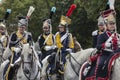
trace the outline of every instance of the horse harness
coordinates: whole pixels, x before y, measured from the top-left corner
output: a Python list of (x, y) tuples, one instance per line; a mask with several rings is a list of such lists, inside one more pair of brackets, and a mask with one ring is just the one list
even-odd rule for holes
[(82, 65), (70, 54), (69, 60), (72, 68), (76, 75), (79, 76), (79, 72), (77, 70), (76, 72), (75, 66), (72, 62), (71, 59), (72, 57), (74, 61), (81, 67)]
[[(39, 68), (37, 72), (37, 73), (34, 78), (35, 79), (30, 79), (31, 73), (28, 77), (24, 71), (24, 64), (30, 64), (32, 68), (33, 61), (33, 57), (34, 55), (32, 53), (32, 62), (24, 62), (22, 58), (22, 60), (23, 66), (22, 64), (23, 72), (25, 76), (28, 80), (36, 80), (37, 77), (39, 73)], [(32, 49), (32, 48), (31, 47), (31, 49)], [(32, 51), (33, 53), (33, 50)]]

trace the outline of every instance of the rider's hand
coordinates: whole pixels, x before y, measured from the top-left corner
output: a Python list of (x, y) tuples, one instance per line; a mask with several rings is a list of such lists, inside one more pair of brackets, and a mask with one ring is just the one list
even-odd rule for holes
[(110, 43), (105, 43), (105, 47), (108, 48), (110, 48), (112, 44)]
[(4, 42), (5, 36), (2, 36), (0, 40), (2, 42)]
[(53, 48), (50, 46), (46, 46), (43, 48), (47, 51), (51, 50)]
[(18, 53), (22, 50), (20, 48), (16, 47), (15, 46), (14, 50), (17, 54)]
[(68, 52), (71, 53), (72, 51), (73, 50), (69, 48), (65, 50)]
[(52, 49), (58, 48), (56, 47), (58, 46), (54, 45), (50, 47), (52, 47)]

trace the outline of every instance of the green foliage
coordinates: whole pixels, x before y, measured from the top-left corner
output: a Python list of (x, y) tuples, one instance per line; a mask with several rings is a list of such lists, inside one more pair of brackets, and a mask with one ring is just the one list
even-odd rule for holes
[[(78, 40), (84, 48), (86, 48), (91, 47), (92, 43), (92, 39), (91, 34), (93, 30), (97, 29), (97, 19), (101, 11), (105, 9), (107, 1), (108, 0), (6, 0), (8, 1), (4, 1), (0, 7), (0, 18), (3, 18), (7, 8), (13, 9), (12, 10), (12, 12), (7, 22), (8, 26), (7, 26), (9, 33), (10, 33), (16, 30), (17, 28), (17, 16), (20, 15), (27, 15), (27, 13), (30, 5), (35, 7), (35, 10), (32, 15), (30, 21), (29, 19), (29, 24), (28, 31), (32, 32), (33, 37), (36, 42), (38, 36), (42, 33), (42, 20), (45, 18), (49, 18), (49, 14), (50, 14), (51, 7), (56, 6), (57, 9), (56, 12), (53, 17), (52, 20), (53, 33), (55, 34), (57, 31), (57, 27), (59, 24), (60, 20), (60, 16), (62, 15), (66, 15), (66, 13), (71, 4), (73, 4), (73, 3), (77, 5), (77, 7), (73, 13), (70, 17), (72, 19), (72, 23), (69, 27), (70, 32), (75, 36), (76, 36)], [(116, 11), (117, 15), (117, 24), (118, 26), (120, 25), (119, 21), (120, 21), (120, 1), (118, 0), (117, 0), (115, 4)], [(119, 28), (120, 27), (118, 27), (118, 31), (120, 31)], [(12, 25), (10, 24), (16, 24), (14, 25), (10, 26)]]

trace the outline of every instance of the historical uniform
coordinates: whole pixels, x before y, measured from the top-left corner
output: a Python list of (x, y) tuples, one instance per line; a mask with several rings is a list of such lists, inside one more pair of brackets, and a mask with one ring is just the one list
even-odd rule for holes
[[(31, 33), (26, 31), (27, 30), (23, 30), (22, 33), (19, 29), (17, 32), (13, 32), (10, 37), (9, 49), (10, 48), (13, 52), (15, 57), (16, 54), (17, 56), (16, 55), (16, 59), (18, 55), (19, 57), (20, 56), (21, 46), (21, 44), (24, 44), (32, 42), (32, 37)], [(28, 24), (27, 19), (23, 18), (24, 19), (20, 19), (18, 23), (18, 28), (26, 28), (27, 26), (27, 22)], [(16, 60), (14, 56), (13, 60), (13, 64), (15, 60)]]
[(104, 33), (98, 36), (98, 39), (96, 48), (99, 50), (101, 50), (101, 55), (98, 57), (97, 62), (96, 77), (98, 80), (101, 79), (106, 78), (107, 74), (108, 76), (107, 70), (106, 68), (103, 72), (102, 70), (104, 67), (105, 63), (108, 64), (109, 58), (114, 55), (114, 51), (118, 50), (119, 48), (119, 44), (118, 46), (119, 41), (118, 37), (119, 37), (117, 32), (116, 34), (116, 27), (115, 23), (116, 25), (115, 18), (114, 19), (115, 15), (113, 11), (111, 12), (110, 12), (106, 18), (104, 19), (106, 19), (107, 29)]
[(105, 23), (102, 17), (100, 16), (98, 19), (98, 30), (93, 31), (92, 34), (92, 36), (93, 40), (92, 38), (93, 42), (93, 48), (95, 48), (97, 44), (97, 41), (98, 35), (102, 34), (105, 30), (106, 26), (105, 28)]
[(44, 33), (39, 36), (38, 39), (39, 46), (42, 53), (42, 55), (41, 60), (42, 60), (47, 56), (51, 54), (53, 52), (55, 43), (54, 36), (51, 32), (51, 28), (52, 28), (49, 18), (47, 21), (46, 19), (43, 23), (43, 29)]
[(21, 17), (18, 22), (18, 31), (14, 32), (10, 35), (9, 47), (12, 52), (12, 56), (9, 57), (9, 64), (10, 64), (8, 68), (6, 66), (7, 70), (6, 72), (5, 70), (5, 74), (4, 74), (7, 80), (8, 79), (12, 79), (14, 74), (15, 74), (16, 66), (15, 68), (14, 64), (20, 61), (20, 58), (22, 46), (21, 47), (22, 44), (31, 43), (32, 39), (31, 33), (27, 32), (26, 29), (26, 28), (28, 24), (28, 20), (26, 18), (22, 17)]
[(9, 37), (7, 33), (6, 27), (1, 21), (0, 26), (0, 37), (1, 47), (3, 48), (3, 52), (4, 51), (8, 44), (8, 39)]
[[(56, 33), (55, 38), (56, 44), (59, 50), (60, 48), (61, 52), (61, 63), (59, 64), (65, 65), (66, 59), (65, 58), (68, 52), (73, 52), (74, 46), (73, 38), (71, 33), (67, 32), (66, 28), (67, 30), (66, 26), (68, 25), (67, 21), (63, 15), (61, 18), (61, 21), (58, 27), (59, 28), (59, 32)], [(62, 31), (61, 29), (62, 27)]]

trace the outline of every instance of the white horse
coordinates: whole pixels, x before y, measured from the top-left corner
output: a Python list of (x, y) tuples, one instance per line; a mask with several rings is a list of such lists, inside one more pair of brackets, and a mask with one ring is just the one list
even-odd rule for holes
[[(113, 61), (110, 75), (110, 79), (108, 80), (120, 80), (120, 75), (119, 77), (120, 71), (120, 54), (117, 59)], [(85, 61), (87, 61), (88, 55), (87, 54), (85, 55), (86, 59)], [(81, 75), (79, 75), (79, 80), (81, 80)], [(81, 74), (81, 70), (83, 69), (80, 69), (79, 74)]]
[(87, 48), (89, 49), (82, 50), (76, 53), (71, 53), (71, 54), (67, 59), (65, 70), (64, 75), (64, 80), (78, 80), (79, 78), (79, 70), (84, 62), (86, 61), (94, 50), (94, 48)]
[(24, 44), (23, 47), (21, 55), (21, 64), (18, 70), (17, 75), (17, 80), (40, 80), (40, 71), (39, 66), (41, 65), (38, 64), (36, 60), (37, 58), (37, 56), (34, 50), (31, 46), (28, 45), (30, 44)]
[[(79, 70), (81, 66), (88, 58), (92, 52), (93, 51), (95, 50), (93, 48), (89, 48), (89, 49), (82, 50), (76, 53), (71, 53), (71, 56), (70, 56), (66, 58), (67, 60), (65, 69), (64, 74), (64, 80), (78, 80), (79, 78), (78, 73), (79, 75)], [(42, 62), (43, 64), (42, 74), (41, 72), (42, 75), (40, 76), (44, 78), (43, 80), (47, 80), (45, 79), (46, 75), (46, 69), (48, 64), (47, 60), (49, 56), (48, 55), (45, 59), (44, 58)], [(56, 80), (55, 75), (50, 77), (53, 79), (51, 80)], [(75, 69), (74, 71), (73, 67), (74, 65)], [(71, 64), (72, 62), (72, 66)], [(77, 75), (76, 73), (77, 71)]]
[(3, 58), (4, 48), (2, 43), (0, 41), (0, 66), (1, 64), (4, 60)]

